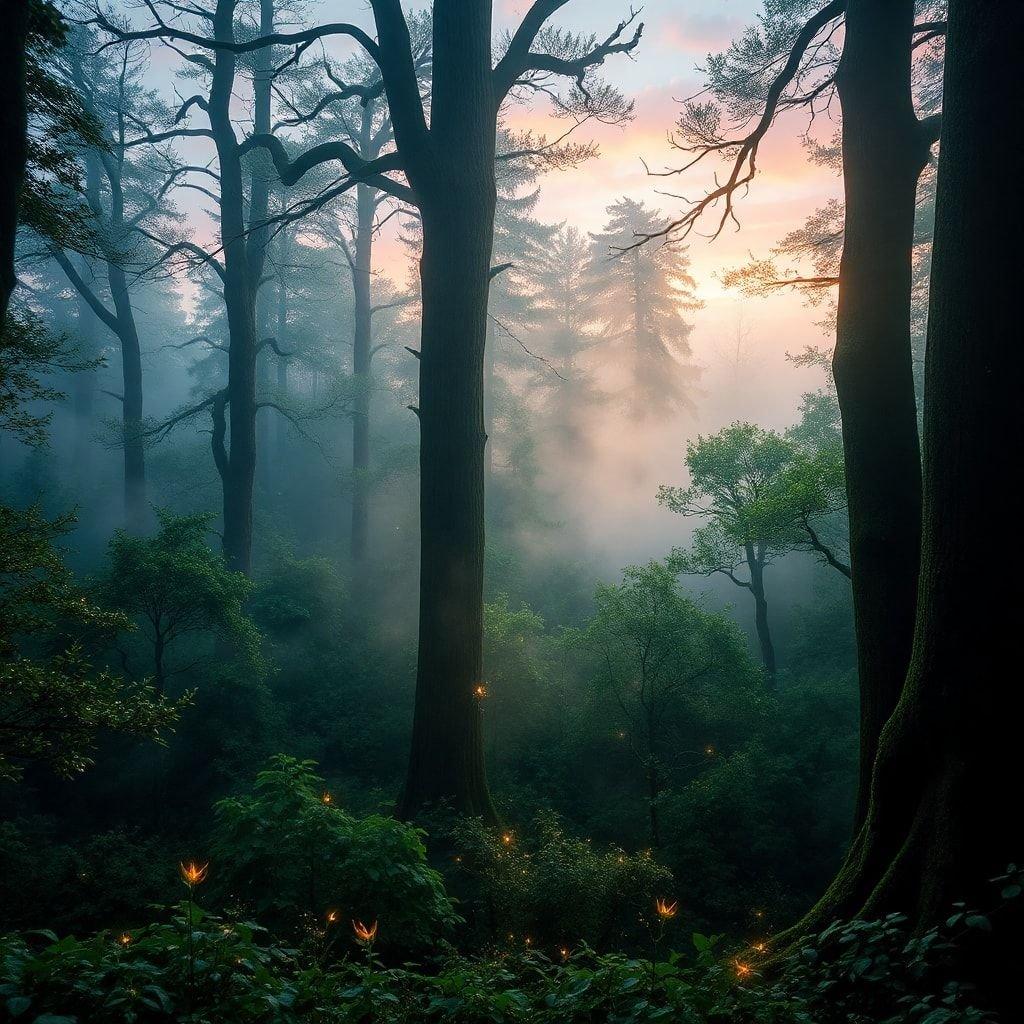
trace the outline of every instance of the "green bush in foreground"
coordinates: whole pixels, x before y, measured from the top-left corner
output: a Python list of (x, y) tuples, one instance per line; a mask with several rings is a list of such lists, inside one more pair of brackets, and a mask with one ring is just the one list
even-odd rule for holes
[(0, 993), (7, 1019), (33, 1024), (139, 1024), (186, 1021), (196, 1024), (406, 1024), (428, 1020), (468, 1024), (650, 1024), (661, 1021), (685, 1024), (985, 1024), (996, 1019), (972, 1005), (970, 989), (949, 975), (964, 942), (987, 934), (988, 918), (959, 909), (944, 928), (911, 938), (901, 917), (832, 927), (809, 944), (771, 980), (761, 978), (754, 950), (724, 955), (716, 939), (693, 934), (691, 954), (671, 953), (655, 961), (618, 954), (597, 955), (587, 947), (559, 952), (520, 951), (486, 958), (443, 956), (429, 967), (386, 965), (376, 956), (372, 940), (353, 948), (345, 925), (315, 934), (299, 950), (272, 944), (266, 932), (252, 923), (226, 921), (193, 908), (131, 934), (102, 933), (83, 941), (40, 932), (0, 939)]
[(347, 926), (352, 919), (386, 922), (380, 941), (388, 950), (419, 951), (435, 943), (458, 920), (439, 873), (427, 865), (422, 831), (386, 815), (355, 816), (342, 809), (315, 773), (313, 763), (277, 754), (257, 776), (250, 794), (223, 799), (216, 804), (212, 851), (211, 887), (230, 905), (239, 905), (262, 924), (296, 935), (324, 923), (328, 914)]

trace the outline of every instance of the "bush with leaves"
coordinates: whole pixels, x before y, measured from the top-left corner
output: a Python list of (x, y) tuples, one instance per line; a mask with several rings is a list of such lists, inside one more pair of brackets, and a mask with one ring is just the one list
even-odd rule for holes
[(163, 904), (174, 898), (180, 888), (173, 848), (164, 840), (146, 835), (137, 829), (120, 828), (63, 842), (54, 842), (52, 819), (31, 818), (0, 823), (0, 898), (5, 926), (25, 928), (45, 927), (78, 932), (129, 925), (138, 918), (140, 908)]
[[(229, 647), (243, 665), (260, 674), (259, 634), (243, 607), (252, 586), (244, 574), (230, 571), (221, 555), (205, 542), (211, 516), (202, 514), (179, 516), (160, 510), (158, 534), (144, 538), (117, 530), (109, 545), (109, 566), (97, 584), (98, 594), (107, 605), (130, 617), (149, 647), (147, 657), (158, 692), (164, 692), (172, 676), (211, 660), (216, 642)], [(179, 651), (188, 650), (188, 661), (182, 665)], [(129, 653), (125, 648), (121, 653), (127, 661)]]
[(253, 618), (263, 628), (276, 637), (294, 639), (296, 631), (309, 631), (316, 635), (333, 633), (338, 627), (346, 602), (346, 588), (333, 562), (322, 556), (298, 557), (279, 542), (270, 551), (267, 567), (258, 579), (250, 605)]
[(216, 804), (212, 857), (219, 886), (230, 901), (239, 901), (262, 921), (292, 928), (321, 927), (328, 913), (335, 914), (335, 924), (347, 928), (350, 920), (378, 921), (380, 944), (385, 949), (416, 950), (436, 942), (457, 920), (440, 875), (427, 864), (422, 831), (382, 814), (359, 817), (348, 814), (326, 790), (324, 781), (314, 773), (314, 763), (277, 754), (257, 776), (251, 794), (223, 799)]
[(1020, 895), (1022, 872), (1014, 867), (1000, 880), (1004, 903), (989, 916), (959, 908), (942, 926), (922, 935), (910, 935), (902, 916), (837, 924), (805, 942), (792, 958), (763, 973), (764, 948), (728, 949), (719, 937), (690, 932), (685, 907), (657, 924), (651, 953), (669, 952), (649, 959), (619, 952), (599, 954), (583, 943), (546, 952), (522, 946), (480, 956), (449, 954), (426, 971), (413, 964), (385, 965), (370, 941), (346, 958), (331, 956), (332, 935), (322, 930), (296, 950), (277, 945), (254, 923), (215, 917), (187, 903), (166, 922), (121, 933), (104, 932), (82, 941), (46, 932), (0, 938), (0, 992), (9, 1018), (39, 1024), (178, 1021), (289, 1024), (592, 1024), (596, 1021), (637, 1024), (994, 1024), (995, 1018), (975, 1004), (970, 986), (959, 980), (971, 942), (984, 942), (992, 920)]
[(482, 938), (505, 947), (529, 945), (550, 951), (586, 944), (601, 949), (623, 942), (646, 942), (648, 918), (657, 896), (665, 895), (671, 888), (671, 874), (648, 853), (630, 854), (618, 847), (597, 848), (588, 840), (569, 833), (555, 813), (542, 812), (525, 831), (486, 827), (476, 819), (463, 819), (455, 824), (451, 837), (454, 888), (465, 900), (473, 925)]
[(840, 863), (849, 838), (857, 744), (856, 691), (852, 685), (843, 692), (834, 684), (791, 683), (775, 700), (764, 703), (756, 729), (743, 733), (730, 727), (744, 719), (726, 703), (710, 706), (722, 719), (708, 718), (708, 733), (716, 744), (701, 773), (667, 794), (663, 802), (665, 843), (663, 855), (700, 918), (700, 926), (735, 933), (764, 934), (765, 927), (797, 919), (814, 895), (824, 890)]
[(190, 1024), (248, 1024), (278, 1024), (305, 1019), (319, 1001), (313, 984), (323, 978), (318, 972), (298, 970), (295, 951), (270, 944), (265, 931), (252, 922), (230, 922), (205, 913), (193, 905), (173, 914), (170, 921), (120, 933), (102, 932), (88, 939), (61, 938), (46, 930), (0, 941), (0, 997), (6, 1001), (7, 1019), (43, 1024), (133, 1024), (137, 1022), (189, 1020)]
[(90, 765), (100, 734), (111, 732), (156, 739), (176, 722), (181, 705), (167, 701), (148, 685), (96, 667), (90, 654), (118, 631), (129, 631), (130, 625), (124, 615), (96, 606), (76, 585), (55, 544), (72, 526), (73, 516), (48, 521), (35, 507), (23, 510), (0, 506), (0, 779), (19, 779), (25, 763), (44, 762), (65, 777), (78, 774)]

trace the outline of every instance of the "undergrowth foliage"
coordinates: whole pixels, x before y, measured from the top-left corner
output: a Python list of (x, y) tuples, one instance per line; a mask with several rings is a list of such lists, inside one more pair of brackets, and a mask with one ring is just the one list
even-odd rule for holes
[(227, 905), (239, 905), (264, 923), (293, 932), (307, 929), (333, 914), (337, 922), (384, 920), (380, 940), (385, 949), (418, 950), (442, 937), (457, 919), (439, 873), (427, 864), (422, 831), (384, 815), (354, 816), (343, 809), (314, 771), (314, 763), (277, 754), (257, 776), (251, 794), (220, 800), (215, 807), (216, 820), (211, 851), (219, 870), (215, 887)]
[(159, 922), (132, 931), (104, 932), (82, 940), (42, 930), (0, 939), (0, 993), (8, 1019), (44, 1024), (181, 1021), (337, 1024), (449, 1021), (458, 1024), (578, 1024), (595, 1021), (766, 1024), (985, 1024), (996, 1020), (973, 1002), (971, 988), (955, 974), (972, 945), (984, 942), (1001, 914), (1020, 896), (1023, 873), (1013, 865), (1000, 883), (1003, 902), (989, 915), (959, 907), (942, 926), (914, 936), (901, 915), (833, 925), (811, 940), (767, 978), (758, 967), (759, 950), (727, 950), (719, 938), (694, 933), (687, 941), (673, 908), (666, 921), (679, 929), (667, 935), (668, 945), (688, 948), (651, 959), (619, 953), (598, 954), (585, 944), (551, 954), (523, 947), (471, 958), (440, 945), (421, 964), (399, 963), (380, 955), (373, 940), (336, 942), (329, 928), (311, 932), (295, 946), (283, 945), (255, 922), (206, 913), (189, 898)]

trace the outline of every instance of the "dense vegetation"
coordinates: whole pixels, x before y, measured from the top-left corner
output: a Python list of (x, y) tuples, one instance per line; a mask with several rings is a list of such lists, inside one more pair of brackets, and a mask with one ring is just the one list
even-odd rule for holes
[[(1020, 254), (984, 271), (990, 233), (1021, 229), (1019, 204), (999, 210), (977, 154), (997, 164), (993, 127), (1020, 117), (1009, 42), (1023, 15), (1013, 3), (772, 0), (753, 26), (705, 63), (705, 93), (684, 103), (670, 140), (707, 194), (673, 213), (627, 195), (606, 207), (599, 230), (545, 221), (538, 208), (547, 181), (601, 158), (587, 124), (629, 126), (636, 109), (615, 68), (644, 50), (638, 12), (598, 35), (573, 28), (570, 4), (539, 0), (505, 32), (487, 2), (436, 1), (429, 12), (377, 0), (353, 24), (323, 20), (313, 5), (264, 0), (129, 4), (17, 0), (0, 57), (11, 102), (0, 118), (4, 295), (0, 370), (0, 1018), (44, 1024), (102, 1021), (815, 1022), (970, 1024), (1014, 1020), (1024, 878), (1013, 812), (998, 794), (1014, 772), (1015, 698), (1004, 693), (1016, 622), (1001, 568), (980, 543), (1021, 430), (1009, 390), (1020, 366), (1007, 297)], [(799, 403), (760, 421), (737, 397), (729, 416), (698, 431), (693, 419), (709, 396), (694, 345), (703, 305), (691, 258), (699, 230), (718, 236), (755, 184), (759, 145), (795, 110), (813, 120), (828, 109), (840, 124), (836, 139), (806, 138), (813, 159), (841, 173), (846, 194), (792, 228), (770, 256), (720, 275), (752, 305), (780, 289), (803, 289), (836, 341), (787, 356), (809, 383)], [(634, 503), (673, 513), (670, 542), (600, 546), (586, 528), (611, 492), (645, 490)], [(550, 137), (514, 115), (542, 98), (556, 120)], [(667, 431), (680, 454), (666, 479), (650, 475)]]

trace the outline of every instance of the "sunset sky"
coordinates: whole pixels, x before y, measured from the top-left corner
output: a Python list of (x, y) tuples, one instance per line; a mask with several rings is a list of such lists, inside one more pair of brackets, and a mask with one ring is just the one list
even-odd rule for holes
[[(748, 194), (736, 204), (741, 230), (728, 226), (714, 242), (694, 232), (687, 244), (703, 308), (692, 316), (694, 361), (704, 368), (696, 412), (640, 430), (610, 421), (600, 446), (605, 462), (594, 475), (594, 492), (583, 497), (585, 533), (597, 545), (607, 544), (611, 561), (659, 557), (687, 526), (653, 503), (658, 483), (681, 483), (685, 439), (741, 419), (783, 429), (794, 421), (801, 393), (821, 385), (818, 371), (793, 368), (784, 357), (808, 344), (828, 343), (819, 326), (823, 310), (806, 306), (800, 295), (789, 292), (752, 300), (722, 287), (718, 274), (746, 262), (751, 254), (762, 256), (787, 232), (801, 225), (806, 215), (842, 191), (837, 175), (808, 161), (800, 139), (807, 121), (793, 114), (775, 125), (760, 148), (757, 176)], [(755, 18), (760, 4), (755, 0), (653, 0), (643, 8), (644, 35), (633, 60), (619, 55), (606, 62), (604, 75), (635, 102), (635, 119), (622, 126), (584, 125), (578, 138), (598, 141), (601, 156), (575, 169), (550, 173), (542, 179), (538, 217), (549, 222), (565, 222), (587, 232), (600, 229), (606, 218), (606, 207), (625, 196), (643, 200), (673, 217), (685, 204), (658, 191), (699, 197), (722, 165), (710, 160), (675, 178), (653, 178), (645, 172), (679, 165), (684, 157), (666, 142), (683, 98), (694, 95), (704, 84), (699, 68), (708, 53), (721, 50)], [(620, 0), (570, 0), (552, 23), (605, 38), (629, 10)], [(392, 219), (376, 246), (378, 267), (401, 283), (407, 279), (409, 253), (397, 240), (397, 223)], [(349, 19), (374, 32), (367, 4), (322, 0), (306, 7), (307, 21)], [(546, 100), (531, 107), (508, 106), (507, 126), (559, 135), (565, 124), (551, 118)], [(528, 0), (495, 0), (495, 35), (515, 27), (530, 4)], [(153, 47), (154, 74), (168, 81), (178, 58), (163, 48)], [(340, 59), (353, 49), (349, 39), (329, 39), (327, 50)], [(820, 115), (814, 132), (819, 140), (829, 139), (835, 126)], [(743, 337), (741, 366), (734, 359), (738, 334)], [(212, 230), (196, 210), (196, 232)], [(709, 217), (699, 229), (709, 232), (714, 222)]]

